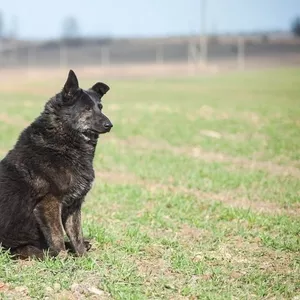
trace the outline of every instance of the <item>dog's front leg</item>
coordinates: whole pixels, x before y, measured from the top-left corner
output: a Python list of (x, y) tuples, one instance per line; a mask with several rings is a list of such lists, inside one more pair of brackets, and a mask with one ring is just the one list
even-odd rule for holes
[(48, 244), (50, 252), (50, 255), (56, 256), (60, 253), (65, 251), (64, 234), (62, 223), (61, 213), (62, 209), (62, 205), (59, 200), (55, 197), (51, 195), (46, 195), (37, 205), (34, 210), (34, 214), (38, 222)]
[(87, 249), (87, 246), (83, 238), (83, 235), (81, 223), (81, 206), (74, 208), (66, 208), (63, 212), (63, 224), (66, 232), (71, 244), (71, 246), (76, 255), (81, 256), (85, 254)]

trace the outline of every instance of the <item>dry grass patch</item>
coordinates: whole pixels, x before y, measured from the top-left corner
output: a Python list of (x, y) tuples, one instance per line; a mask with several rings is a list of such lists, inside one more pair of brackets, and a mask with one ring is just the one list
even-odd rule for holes
[(270, 161), (261, 161), (254, 159), (250, 160), (246, 158), (242, 157), (234, 157), (223, 153), (213, 152), (206, 151), (199, 147), (188, 147), (184, 146), (178, 147), (171, 145), (166, 142), (151, 141), (143, 137), (138, 136), (132, 137), (125, 139), (119, 139), (112, 134), (106, 137), (109, 142), (124, 146), (128, 148), (141, 149), (146, 151), (153, 150), (165, 150), (169, 151), (173, 154), (178, 155), (185, 155), (197, 159), (208, 162), (230, 163), (243, 168), (252, 170), (253, 169), (265, 171), (275, 175), (287, 176), (288, 175), (298, 178), (300, 178), (300, 169), (291, 165), (281, 165), (274, 163)]
[[(178, 194), (187, 195), (201, 201), (214, 201), (221, 202), (230, 207), (241, 208), (247, 210), (249, 209), (260, 213), (275, 214), (283, 214), (292, 216), (296, 216), (300, 215), (300, 206), (297, 204), (291, 207), (284, 207), (276, 203), (255, 199), (255, 201), (251, 201), (250, 199), (243, 196), (245, 194), (243, 189), (239, 189), (232, 191), (222, 192), (218, 193), (206, 192), (200, 190), (192, 189), (181, 186), (168, 185), (142, 179), (130, 173), (112, 172), (104, 171), (106, 172), (97, 171), (96, 176), (104, 182), (114, 184), (139, 185), (153, 193), (160, 192), (170, 192), (174, 194)], [(147, 207), (144, 209), (148, 209), (151, 207)]]

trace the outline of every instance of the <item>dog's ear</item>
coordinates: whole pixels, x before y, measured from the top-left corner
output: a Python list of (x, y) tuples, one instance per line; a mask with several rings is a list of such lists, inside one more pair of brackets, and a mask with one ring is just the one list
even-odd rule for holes
[(73, 70), (70, 70), (68, 76), (68, 77), (63, 88), (63, 97), (67, 99), (68, 99), (72, 98), (75, 93), (78, 89), (79, 87), (78, 80), (76, 76), (76, 75)]
[(90, 89), (91, 90), (92, 90), (98, 94), (100, 99), (103, 95), (107, 93), (110, 89), (109, 86), (104, 83), (100, 82), (97, 82), (97, 83), (93, 85)]

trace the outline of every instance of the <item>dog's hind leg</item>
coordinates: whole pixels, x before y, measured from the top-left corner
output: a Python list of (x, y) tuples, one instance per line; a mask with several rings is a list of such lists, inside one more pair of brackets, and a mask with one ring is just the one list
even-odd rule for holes
[(21, 246), (10, 251), (14, 258), (19, 259), (23, 259), (34, 258), (38, 259), (43, 260), (45, 256), (45, 252), (41, 249), (31, 245), (27, 245), (25, 246)]

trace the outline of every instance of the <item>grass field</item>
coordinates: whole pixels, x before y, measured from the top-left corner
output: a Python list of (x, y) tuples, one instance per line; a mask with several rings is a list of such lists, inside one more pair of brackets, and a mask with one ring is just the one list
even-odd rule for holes
[[(34, 261), (11, 261), (6, 253), (0, 254), (0, 299), (31, 299), (81, 299), (85, 297), (99, 299), (299, 299), (300, 291), (300, 69), (287, 69), (215, 76), (207, 78), (147, 79), (121, 81), (89, 78), (79, 81), (82, 87), (87, 88), (96, 80), (102, 80), (112, 87), (103, 101), (104, 111), (115, 124), (112, 132), (102, 137), (98, 145), (95, 161), (96, 182), (85, 203), (83, 217), (85, 235), (93, 238), (93, 249), (85, 258), (49, 259), (44, 262)], [(63, 81), (56, 79), (0, 85), (0, 154), (2, 158), (13, 145), (20, 131), (39, 114), (46, 100), (61, 88)]]

